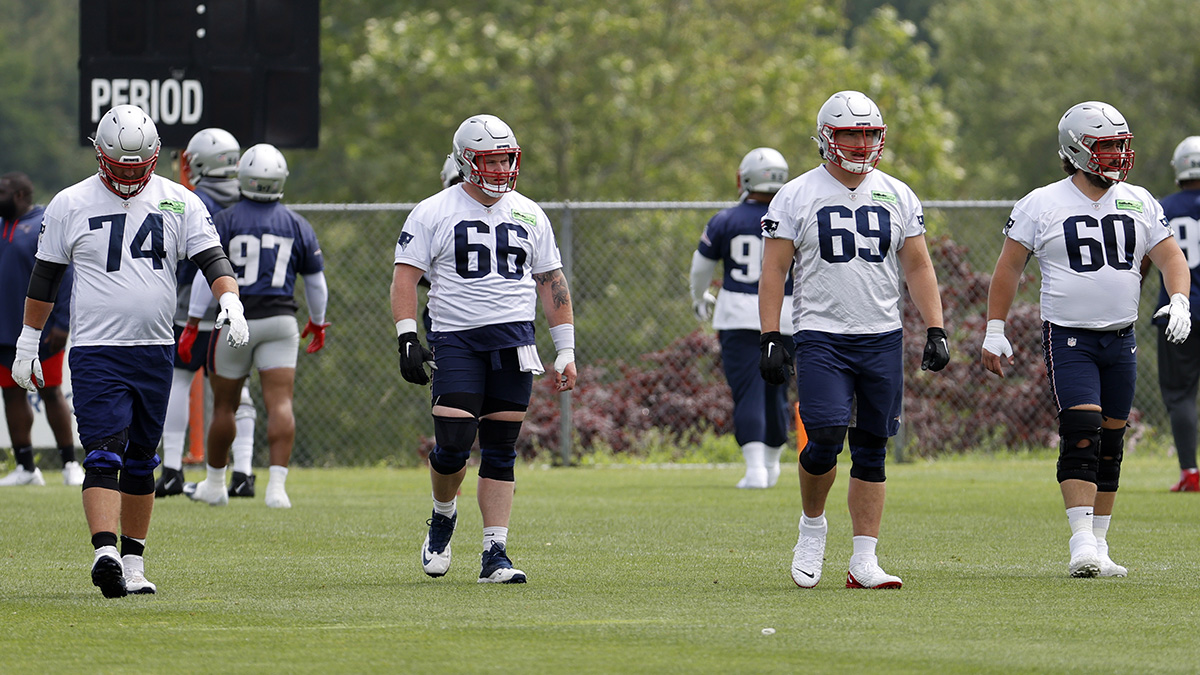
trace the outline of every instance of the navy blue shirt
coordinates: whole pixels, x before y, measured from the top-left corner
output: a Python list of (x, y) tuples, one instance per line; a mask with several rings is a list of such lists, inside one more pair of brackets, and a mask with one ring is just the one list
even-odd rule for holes
[[(1165, 216), (1170, 223), (1175, 235), (1176, 240), (1184, 254), (1191, 272), (1190, 301), (1193, 321), (1200, 321), (1200, 190), (1185, 190), (1173, 194), (1160, 200)], [(1162, 280), (1160, 271), (1160, 290), (1158, 308), (1168, 304), (1169, 298)], [(1168, 323), (1168, 316), (1156, 319), (1152, 319), (1152, 323), (1162, 325)]]
[[(26, 214), (13, 221), (0, 219), (0, 345), (15, 346), (23, 327), (24, 309), (44, 212), (44, 206), (36, 205)], [(69, 330), (71, 292), (73, 281), (73, 269), (69, 265), (61, 283), (54, 307), (44, 329), (59, 328)], [(53, 354), (41, 354), (43, 360)]]
[[(762, 237), (761, 220), (768, 208), (768, 204), (746, 199), (735, 206), (721, 211), (712, 217), (708, 223), (697, 248), (701, 255), (713, 260), (721, 260), (723, 264), (722, 289), (757, 295), (762, 263)], [(785, 283), (785, 294), (792, 295), (792, 277), (790, 272)]]

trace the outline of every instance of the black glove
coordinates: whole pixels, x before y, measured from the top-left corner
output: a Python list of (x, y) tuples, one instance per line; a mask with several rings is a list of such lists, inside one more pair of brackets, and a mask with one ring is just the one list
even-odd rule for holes
[(927, 341), (924, 349), (921, 370), (940, 371), (949, 363), (950, 359), (947, 336), (943, 328), (930, 326), (927, 330)]
[(769, 332), (761, 335), (760, 340), (760, 371), (763, 378), (768, 384), (777, 385), (782, 385), (786, 383), (789, 377), (795, 373), (794, 358), (794, 346), (791, 339), (786, 339), (778, 332)]
[(433, 355), (431, 351), (422, 345), (416, 333), (410, 332), (398, 336), (401, 372), (404, 379), (409, 382), (420, 385), (427, 385), (430, 381), (430, 377), (423, 366), (428, 362), (433, 368)]

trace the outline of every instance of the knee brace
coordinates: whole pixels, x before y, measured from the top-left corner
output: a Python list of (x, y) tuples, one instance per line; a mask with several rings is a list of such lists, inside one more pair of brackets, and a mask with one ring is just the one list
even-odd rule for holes
[(1097, 489), (1101, 492), (1116, 492), (1119, 485), (1120, 468), (1123, 457), (1124, 438), (1126, 427), (1116, 429), (1101, 428), (1099, 460), (1097, 472)]
[(1063, 411), (1059, 414), (1060, 454), (1057, 464), (1057, 479), (1059, 483), (1071, 479), (1082, 480), (1093, 483), (1097, 481), (1098, 460), (1100, 449), (1102, 413), (1098, 411), (1070, 409)]
[(838, 455), (842, 449), (846, 433), (846, 427), (837, 426), (807, 429), (808, 441), (800, 454), (799, 462), (806, 472), (813, 475), (824, 475), (836, 467)]
[(97, 488), (119, 491), (118, 468), (104, 466), (102, 467), (87, 467), (85, 470), (85, 476), (82, 485), (82, 489)]
[(452, 475), (462, 470), (467, 463), (479, 423), (475, 417), (446, 417), (434, 415), (434, 423), (436, 444), (429, 457), (430, 466), (438, 473), (444, 475)]
[(103, 438), (98, 441), (85, 445), (85, 456), (83, 464), (84, 469), (111, 469), (114, 475), (123, 465), (126, 448), (128, 444), (128, 434), (127, 429), (117, 433)]
[(852, 460), (851, 477), (868, 482), (882, 483), (886, 481), (885, 465), (887, 438), (875, 435), (856, 428), (850, 428), (848, 438)]
[(146, 495), (154, 492), (155, 482), (153, 472), (160, 462), (155, 448), (133, 443), (129, 443), (126, 450), (122, 469), (119, 476), (118, 487), (121, 493), (133, 495)]
[(481, 459), (478, 477), (509, 482), (515, 481), (514, 468), (516, 456), (515, 446), (522, 426), (521, 421), (505, 421), (484, 419), (479, 422), (479, 436)]

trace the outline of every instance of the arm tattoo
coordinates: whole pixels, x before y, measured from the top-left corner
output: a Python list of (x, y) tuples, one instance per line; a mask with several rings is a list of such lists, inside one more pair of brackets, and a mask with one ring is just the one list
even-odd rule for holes
[(558, 307), (570, 306), (570, 296), (566, 280), (560, 268), (545, 273), (533, 274), (532, 278), (540, 285), (549, 283), (555, 308)]

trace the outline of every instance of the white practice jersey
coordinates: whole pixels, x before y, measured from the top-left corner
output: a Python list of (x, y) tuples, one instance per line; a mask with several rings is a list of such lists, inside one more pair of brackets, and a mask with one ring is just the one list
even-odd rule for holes
[(189, 189), (156, 174), (140, 193), (127, 201), (106, 188), (97, 174), (59, 192), (47, 206), (36, 257), (48, 262), (64, 264), (73, 263), (76, 277), (71, 306), (71, 333), (74, 346), (173, 344), (172, 317), (177, 304), (176, 269), (179, 260), (221, 245), (206, 207)]
[(1004, 230), (1005, 235), (1032, 251), (1038, 260), (1042, 275), (1041, 296), (1041, 319), (1058, 325), (1097, 330), (1110, 330), (1125, 327), (1137, 320), (1140, 295), (1140, 265), (1145, 253), (1173, 234), (1158, 201), (1144, 188), (1120, 182), (1110, 187), (1099, 201), (1094, 202), (1082, 193), (1068, 178), (1033, 191), (1016, 203)]
[(786, 183), (772, 201), (763, 220), (763, 237), (792, 240), (795, 250), (794, 267), (793, 323), (795, 331), (810, 330), (838, 334), (877, 334), (902, 328), (899, 303), (901, 268), (896, 254), (908, 238), (925, 233), (922, 206), (913, 191), (904, 183), (878, 170), (870, 172), (858, 188), (851, 190), (836, 180), (822, 164)]
[(534, 321), (536, 309), (536, 285), (531, 275), (562, 268), (561, 258), (549, 219), (539, 205), (515, 191), (507, 193), (491, 207), (486, 207), (468, 195), (462, 185), (454, 185), (419, 203), (408, 216), (395, 249), (395, 263), (403, 263), (422, 269), (431, 283), (428, 305), (434, 332), (457, 331), (504, 323)]

